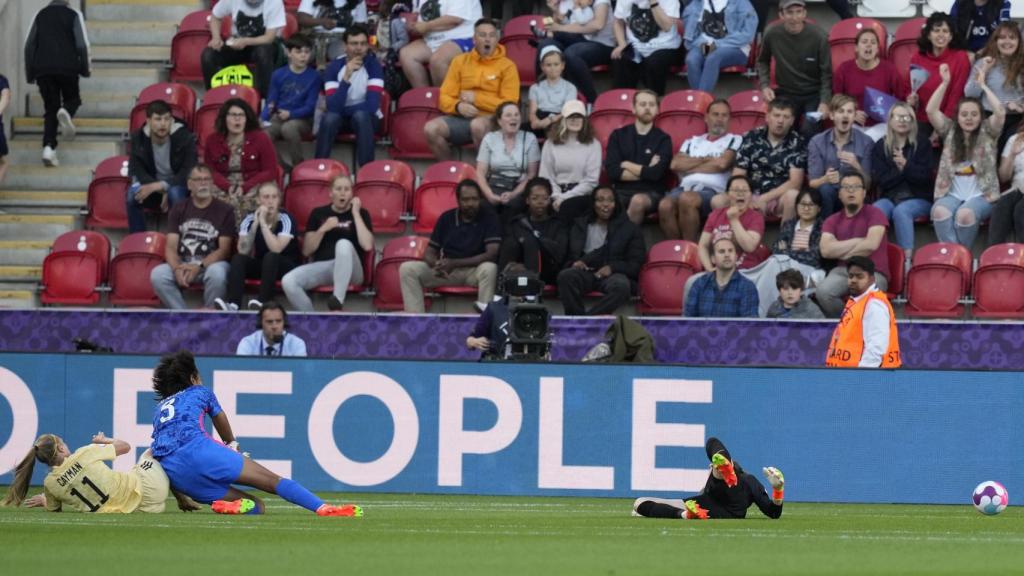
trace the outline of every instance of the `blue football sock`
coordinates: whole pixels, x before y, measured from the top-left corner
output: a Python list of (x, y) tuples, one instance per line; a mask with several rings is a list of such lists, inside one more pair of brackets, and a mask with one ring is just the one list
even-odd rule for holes
[(287, 501), (307, 509), (314, 512), (325, 503), (321, 499), (301, 485), (290, 479), (284, 478), (279, 481), (276, 487), (276, 493)]

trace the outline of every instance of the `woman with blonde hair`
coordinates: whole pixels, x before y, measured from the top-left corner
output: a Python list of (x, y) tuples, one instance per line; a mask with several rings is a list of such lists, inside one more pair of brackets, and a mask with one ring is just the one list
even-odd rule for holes
[[(151, 513), (163, 513), (169, 489), (169, 481), (162, 467), (147, 450), (130, 472), (116, 472), (103, 462), (132, 451), (131, 446), (125, 441), (107, 437), (101, 431), (92, 437), (92, 443), (71, 453), (64, 441), (56, 434), (44, 434), (37, 438), (32, 447), (16, 468), (14, 481), (1, 505), (8, 506), (44, 507), (49, 511), (59, 511), (70, 508), (83, 512), (118, 513), (144, 512)], [(43, 482), (43, 492), (25, 500), (36, 460), (51, 467)], [(184, 511), (198, 510), (199, 506), (186, 496), (175, 493), (179, 508)]]

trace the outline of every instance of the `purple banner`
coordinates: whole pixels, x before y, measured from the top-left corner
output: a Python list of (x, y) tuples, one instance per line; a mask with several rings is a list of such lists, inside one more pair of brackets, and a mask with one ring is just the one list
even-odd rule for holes
[[(239, 339), (256, 329), (256, 315), (201, 312), (36, 309), (0, 311), (0, 350), (22, 352), (73, 352), (73, 338), (83, 338), (114, 349), (118, 353), (160, 354), (186, 348), (202, 355), (233, 355)], [(822, 366), (833, 322), (804, 322), (639, 318), (654, 337), (658, 362), (704, 365), (811, 367)], [(306, 340), (309, 355), (328, 358), (455, 360), (474, 360), (478, 356), (463, 345), (475, 321), (475, 316), (323, 314), (294, 314), (289, 317), (292, 332)], [(906, 367), (944, 369), (1024, 369), (1024, 323), (970, 323), (908, 322), (899, 324), (902, 353)], [(551, 323), (554, 334), (553, 360), (576, 361), (602, 339), (611, 321), (610, 317), (574, 318), (557, 316)]]

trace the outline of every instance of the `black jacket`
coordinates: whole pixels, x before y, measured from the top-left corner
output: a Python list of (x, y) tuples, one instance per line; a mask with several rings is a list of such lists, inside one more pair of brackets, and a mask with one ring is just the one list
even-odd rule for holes
[(84, 21), (80, 13), (69, 6), (67, 0), (54, 0), (37, 13), (32, 22), (25, 46), (25, 59), (27, 82), (34, 83), (37, 77), (54, 75), (90, 77), (89, 45)]
[(871, 178), (878, 186), (880, 198), (898, 199), (902, 201), (908, 198), (897, 198), (902, 194), (910, 193), (912, 197), (932, 201), (934, 196), (936, 161), (935, 153), (928, 138), (919, 134), (915, 147), (905, 146), (903, 152), (907, 162), (903, 170), (899, 170), (890, 155), (885, 152), (885, 138), (877, 141), (872, 150)]
[(553, 215), (542, 222), (532, 222), (527, 214), (522, 214), (510, 223), (506, 236), (507, 240), (516, 241), (523, 235), (532, 234), (536, 237), (541, 249), (554, 261), (558, 263), (559, 268), (564, 265), (566, 253), (568, 246), (568, 229), (563, 221)]
[[(670, 135), (654, 126), (647, 135), (641, 136), (637, 133), (635, 124), (630, 124), (613, 131), (609, 138), (605, 163), (605, 169), (617, 192), (655, 191), (660, 192), (664, 191), (665, 185), (664, 181), (673, 155), (672, 141)], [(642, 165), (641, 178), (636, 181), (622, 181), (623, 170), (621, 166), (622, 161), (629, 161)], [(661, 158), (658, 164), (649, 166), (654, 154)], [(646, 142), (648, 146), (641, 146), (641, 142)]]
[[(167, 185), (174, 186), (185, 186), (190, 172), (197, 162), (197, 155), (195, 139), (192, 133), (182, 124), (176, 122), (172, 125), (169, 139), (171, 147), (170, 156), (171, 166), (175, 175)], [(129, 164), (129, 176), (143, 185), (156, 181), (156, 168), (148, 124), (138, 130), (132, 134)]]
[(646, 248), (641, 230), (624, 216), (620, 215), (609, 222), (606, 241), (604, 245), (588, 253), (583, 253), (587, 236), (587, 228), (594, 220), (593, 216), (585, 216), (575, 220), (569, 233), (569, 249), (566, 261), (567, 266), (578, 260), (582, 260), (588, 267), (596, 269), (608, 265), (614, 273), (621, 273), (634, 281), (638, 280), (639, 273), (646, 256)]

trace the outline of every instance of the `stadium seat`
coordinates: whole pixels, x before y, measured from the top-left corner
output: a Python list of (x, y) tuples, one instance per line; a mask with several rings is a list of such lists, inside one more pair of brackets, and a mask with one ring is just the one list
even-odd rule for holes
[(731, 109), (731, 116), (729, 130), (732, 134), (742, 135), (754, 128), (765, 125), (766, 104), (759, 90), (749, 90), (735, 93), (728, 99)]
[(285, 191), (284, 210), (291, 215), (297, 233), (303, 233), (310, 214), (314, 208), (325, 205), (330, 203), (330, 185), (332, 180), (339, 175), (349, 175), (348, 168), (341, 162), (330, 159), (310, 159), (295, 166), (292, 171), (290, 181)]
[[(380, 108), (382, 113), (382, 117), (378, 128), (375, 134), (378, 141), (389, 138), (392, 100), (390, 94), (386, 91), (381, 91)], [(343, 142), (355, 142), (355, 135), (350, 132), (343, 132), (339, 131), (336, 137), (336, 141)], [(353, 146), (353, 155), (356, 153), (355, 148)], [(355, 164), (355, 159), (353, 156), (353, 165)], [(311, 137), (315, 138), (315, 134)]]
[(110, 295), (110, 304), (116, 306), (133, 306), (156, 307), (160, 306), (160, 302), (153, 289), (150, 280), (150, 272), (158, 265), (164, 262), (164, 253), (166, 241), (165, 235), (157, 232), (141, 232), (126, 236), (118, 245), (117, 254), (111, 262), (109, 275)]
[(126, 193), (131, 181), (128, 175), (128, 156), (114, 156), (101, 161), (95, 170), (87, 192), (87, 208), (86, 227), (92, 229), (97, 228), (128, 229), (126, 206)]
[(514, 17), (503, 26), (500, 42), (506, 48), (506, 56), (516, 64), (521, 86), (525, 88), (537, 82), (536, 66), (537, 48), (529, 42), (536, 43), (537, 39), (531, 30), (531, 26), (544, 29), (543, 16), (532, 14)]
[(1014, 243), (1006, 243), (989, 247), (981, 255), (979, 265), (973, 279), (975, 303), (972, 309), (972, 316), (979, 318), (999, 318), (1024, 319), (1024, 244)]
[[(369, 250), (364, 253), (362, 262), (363, 272), (363, 281), (359, 284), (350, 284), (347, 288), (347, 293), (359, 293), (370, 289), (374, 285), (376, 254), (375, 250)], [(333, 292), (333, 285), (328, 284), (320, 286), (314, 288), (313, 291), (318, 293), (329, 294)], [(246, 280), (247, 286), (259, 287), (259, 280)], [(280, 280), (277, 285), (280, 286)]]
[[(429, 241), (427, 237), (405, 236), (392, 239), (384, 247), (381, 260), (376, 267), (374, 275), (374, 284), (375, 294), (372, 302), (378, 311), (389, 311), (402, 310), (404, 306), (399, 279), (399, 268), (403, 262), (413, 260), (421, 260), (425, 254)], [(429, 310), (431, 300), (427, 299), (424, 303)]]
[(130, 115), (130, 131), (134, 132), (143, 126), (146, 121), (145, 109), (148, 104), (156, 100), (165, 100), (170, 106), (174, 117), (180, 120), (191, 130), (193, 129), (194, 118), (196, 111), (196, 94), (188, 85), (176, 83), (165, 83), (161, 82), (144, 88), (138, 96)]
[(296, 17), (294, 13), (296, 10), (292, 10), (286, 13), (286, 24), (280, 35), (281, 39), (286, 40), (299, 31), (299, 25)]
[(896, 244), (891, 242), (887, 242), (887, 253), (889, 265), (888, 285), (886, 294), (890, 301), (902, 299), (906, 280), (905, 261), (906, 257), (902, 248)]
[[(917, 12), (917, 6), (920, 2), (916, 0), (859, 0), (857, 4), (857, 12), (859, 16), (873, 18), (895, 18), (902, 19), (911, 18), (915, 16)], [(947, 1), (944, 6), (947, 8), (953, 4)]]
[(401, 161), (389, 160), (379, 160), (367, 164), (361, 168), (357, 174), (354, 195), (360, 199), (364, 208), (370, 213), (374, 232), (394, 233), (401, 232), (406, 228), (402, 218), (410, 201), (414, 186), (415, 174), (409, 166)]
[(870, 18), (853, 18), (837, 22), (829, 31), (829, 42), (831, 50), (831, 59), (833, 72), (843, 63), (855, 58), (856, 37), (864, 28), (873, 28), (876, 32), (879, 42), (879, 57), (885, 57), (887, 48), (888, 34), (885, 26), (877, 20)]
[(425, 171), (421, 179), (421, 183), (414, 193), (412, 210), (414, 219), (412, 230), (418, 234), (430, 234), (438, 219), (444, 212), (457, 206), (457, 200), (455, 194), (455, 188), (458, 182), (467, 178), (472, 179), (476, 177), (475, 169), (468, 164), (455, 161), (447, 161), (434, 164)]
[(218, 112), (225, 101), (235, 98), (241, 98), (259, 115), (261, 97), (255, 89), (246, 86), (236, 85), (229, 85), (209, 89), (203, 97), (202, 103), (195, 114), (194, 124), (195, 128), (194, 133), (201, 148), (206, 138), (215, 131), (215, 122)]
[(696, 243), (684, 240), (668, 240), (659, 242), (651, 247), (639, 276), (639, 300), (636, 311), (641, 314), (681, 316), (683, 307), (682, 296), (682, 288), (689, 277), (703, 269), (699, 259), (699, 249)]
[(914, 53), (918, 52), (917, 40), (926, 22), (926, 18), (913, 18), (903, 22), (896, 30), (893, 40), (889, 47), (888, 58), (899, 72), (904, 75), (909, 74), (909, 67), (911, 59)]
[(707, 132), (704, 118), (707, 108), (714, 99), (712, 95), (702, 91), (692, 90), (682, 90), (668, 93), (661, 102), (658, 115), (655, 120), (655, 126), (672, 136), (673, 152), (678, 151), (683, 142), (689, 138)]
[(181, 22), (172, 40), (171, 47), (171, 67), (169, 77), (171, 82), (201, 82), (203, 78), (200, 59), (202, 51), (208, 44), (210, 40), (208, 25), (211, 14), (211, 10), (199, 10), (188, 14)]
[(590, 123), (595, 137), (601, 144), (603, 153), (607, 148), (608, 140), (613, 130), (634, 122), (633, 107), (633, 97), (636, 91), (635, 89), (611, 89), (600, 93), (593, 105), (590, 117)]
[(65, 233), (55, 239), (52, 249), (43, 261), (41, 302), (45, 305), (92, 305), (97, 303), (100, 297), (99, 288), (106, 278), (110, 249), (109, 240), (101, 233), (84, 230), (74, 230)]
[(916, 317), (957, 318), (963, 316), (964, 306), (960, 301), (969, 294), (973, 263), (970, 251), (959, 244), (947, 243), (931, 243), (914, 252), (912, 265), (907, 277), (907, 304), (904, 310), (907, 316)]
[(407, 90), (400, 96), (396, 107), (391, 119), (391, 139), (390, 156), (394, 158), (433, 158), (433, 154), (428, 146), (423, 130), (427, 122), (434, 118), (443, 115), (438, 108), (439, 89), (435, 87), (425, 87)]

